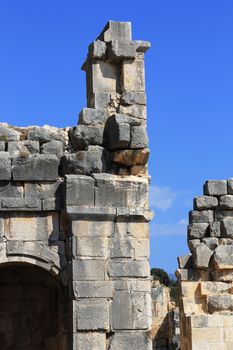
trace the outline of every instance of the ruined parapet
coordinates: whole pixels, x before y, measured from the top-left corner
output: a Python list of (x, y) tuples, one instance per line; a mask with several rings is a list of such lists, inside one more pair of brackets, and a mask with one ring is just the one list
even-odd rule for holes
[[(65, 337), (64, 344), (69, 344), (69, 349), (128, 350), (152, 350), (152, 343), (149, 334), (152, 322), (151, 307), (151, 287), (149, 263), (149, 222), (152, 216), (148, 206), (148, 193), (149, 179), (147, 173), (147, 163), (149, 154), (146, 127), (145, 87), (144, 72), (144, 53), (149, 46), (148, 42), (132, 41), (130, 23), (110, 21), (96, 41), (90, 45), (84, 68), (87, 73), (87, 99), (88, 107), (81, 111), (77, 126), (62, 129), (46, 126), (21, 128), (0, 124), (0, 263), (5, 264), (23, 264), (36, 265), (56, 276), (66, 289), (65, 314), (60, 316), (70, 320), (69, 325), (61, 330), (59, 337)], [(50, 334), (49, 343), (51, 348), (56, 348), (58, 334)], [(59, 350), (67, 350), (67, 345), (60, 345)]]
[(222, 349), (233, 349), (233, 292), (232, 286), (233, 278), (233, 179), (228, 180), (213, 181), (207, 181), (204, 187), (204, 195), (194, 198), (194, 210), (190, 212), (189, 218), (188, 235), (188, 244), (192, 255), (190, 255), (179, 258), (179, 270), (176, 271), (180, 281), (180, 306), (181, 328), (181, 350)]

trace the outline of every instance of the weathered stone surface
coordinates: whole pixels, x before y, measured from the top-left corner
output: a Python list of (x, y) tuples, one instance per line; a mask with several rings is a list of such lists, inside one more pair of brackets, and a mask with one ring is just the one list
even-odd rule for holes
[(89, 45), (88, 50), (89, 54), (89, 58), (91, 59), (95, 58), (100, 59), (104, 59), (106, 54), (107, 47), (106, 43), (100, 40), (97, 40), (95, 41)]
[(131, 105), (129, 106), (120, 106), (119, 109), (119, 113), (128, 115), (133, 117), (142, 123), (145, 124), (146, 116), (147, 118), (146, 111), (146, 107), (143, 105)]
[(224, 219), (220, 222), (221, 234), (221, 236), (225, 238), (233, 238), (233, 218), (229, 217)]
[(206, 182), (204, 186), (204, 191), (206, 195), (219, 196), (227, 194), (227, 181), (225, 180), (210, 180)]
[(1, 209), (4, 210), (26, 210), (24, 211), (30, 210), (41, 211), (42, 207), (41, 206), (41, 200), (37, 198), (4, 198), (0, 200), (1, 204)]
[(227, 294), (223, 294), (225, 295), (210, 295), (208, 298), (208, 311), (211, 313), (213, 313), (217, 311), (231, 310), (232, 312), (233, 308), (233, 295)]
[(77, 221), (73, 221), (72, 224), (72, 232), (75, 236), (79, 237), (80, 236), (89, 237), (89, 239), (92, 239), (92, 237), (109, 237), (113, 234), (114, 230), (114, 223), (111, 221), (96, 221), (92, 220), (90, 221), (84, 220), (81, 220)]
[(4, 141), (0, 141), (0, 150), (1, 152), (6, 150), (6, 143)]
[(130, 146), (128, 147), (135, 149), (146, 148), (148, 145), (148, 138), (146, 130), (147, 129), (143, 126), (132, 126), (131, 129), (131, 137)]
[(66, 205), (68, 206), (72, 206), (76, 205), (83, 206), (89, 205), (90, 206), (94, 205), (94, 197), (95, 185), (95, 181), (92, 177), (83, 175), (66, 175), (65, 178), (65, 191)]
[(117, 71), (116, 66), (108, 62), (98, 61), (93, 62), (87, 71), (87, 84), (88, 94), (91, 93), (101, 93), (116, 92), (116, 83)]
[(195, 198), (194, 199), (194, 207), (196, 210), (213, 209), (217, 207), (218, 205), (218, 201), (216, 197), (210, 196), (199, 196)]
[(76, 238), (73, 241), (73, 252), (74, 256), (79, 258), (83, 257), (90, 258), (98, 258), (107, 259), (108, 251), (108, 238), (106, 237), (92, 237), (91, 241), (89, 237), (80, 237)]
[(23, 183), (19, 182), (7, 181), (0, 181), (0, 198), (22, 198), (24, 194), (24, 188)]
[(228, 269), (233, 269), (233, 245), (219, 245), (215, 250), (213, 258), (213, 262), (214, 266), (217, 270)]
[(109, 350), (150, 350), (152, 345), (151, 340), (148, 335), (144, 332), (116, 332), (113, 336)]
[(136, 277), (134, 278), (140, 277), (145, 278), (143, 277), (148, 277), (150, 273), (148, 261), (116, 261), (112, 260), (114, 261), (109, 261), (108, 266), (108, 272), (111, 277)]
[(81, 298), (112, 298), (114, 293), (113, 282), (111, 281), (93, 281), (89, 282), (83, 281), (80, 282), (78, 281), (73, 283), (73, 289), (75, 297), (80, 299)]
[(111, 311), (112, 317), (111, 326), (113, 330), (121, 330), (144, 329), (148, 329), (152, 325), (149, 317), (151, 313), (151, 298), (150, 294), (136, 293), (131, 293), (123, 291), (117, 291), (111, 305)]
[(114, 238), (110, 239), (109, 250), (110, 254), (110, 258), (132, 258), (134, 255), (134, 251), (133, 242), (132, 238), (128, 237), (130, 238), (124, 239)]
[(93, 332), (82, 332), (74, 333), (74, 345), (76, 350), (76, 348), (78, 349), (89, 350), (87, 349), (96, 350), (104, 349), (106, 346), (106, 337), (105, 333), (95, 332), (91, 331)]
[(38, 198), (42, 200), (56, 198), (58, 201), (61, 200), (63, 188), (63, 182), (62, 178), (52, 182), (26, 182), (24, 185), (24, 195), (26, 198), (30, 198), (34, 197)]
[(233, 217), (233, 210), (226, 210), (216, 209), (215, 212), (215, 219), (216, 221), (220, 221), (225, 218), (229, 217)]
[(209, 224), (209, 233), (210, 237), (217, 237), (217, 238), (221, 236), (220, 227), (220, 222), (218, 221), (214, 221), (214, 222)]
[(64, 150), (64, 143), (61, 141), (56, 140), (52, 140), (52, 141), (45, 143), (42, 145), (41, 150), (43, 154), (55, 154), (58, 158), (62, 157)]
[(87, 146), (92, 145), (102, 145), (103, 141), (103, 137), (104, 129), (102, 126), (98, 125), (78, 125), (78, 126), (71, 128), (69, 132), (70, 139), (72, 147), (75, 151), (78, 150), (82, 150), (86, 149)]
[(231, 178), (227, 180), (227, 190), (229, 194), (233, 194), (233, 178)]
[(146, 41), (137, 40), (135, 41), (134, 42), (136, 46), (136, 51), (139, 52), (145, 53), (151, 46), (150, 42)]
[(124, 122), (122, 120), (123, 118), (118, 115), (114, 115), (108, 119), (108, 123), (106, 127), (106, 131), (107, 145), (108, 149), (112, 150), (121, 149), (127, 148), (130, 142), (130, 125), (126, 122), (128, 121)]
[(7, 152), (0, 152), (0, 160), (1, 158), (0, 166), (0, 180), (11, 180), (11, 163), (10, 154)]
[(133, 105), (135, 104), (146, 105), (146, 96), (144, 92), (132, 92), (126, 91), (122, 94), (121, 99), (121, 104), (124, 105)]
[(197, 246), (193, 253), (193, 262), (196, 268), (199, 269), (207, 269), (209, 266), (210, 259), (213, 254), (213, 251), (210, 249), (208, 247), (205, 243), (201, 243), (201, 244)]
[(40, 153), (39, 141), (34, 141), (26, 140), (24, 141), (12, 141), (8, 143), (8, 152), (10, 153), (11, 157), (27, 157), (31, 154), (35, 154)]
[(78, 123), (82, 125), (105, 125), (105, 124), (107, 120), (107, 114), (105, 111), (97, 109), (89, 108), (85, 108), (80, 112), (79, 116), (79, 120)]
[(106, 42), (109, 42), (113, 40), (129, 41), (132, 40), (131, 27), (131, 23), (129, 22), (121, 22), (109, 21), (106, 25), (101, 33), (98, 38)]
[(58, 176), (58, 167), (59, 163), (58, 158), (54, 155), (48, 155), (36, 154), (25, 158), (21, 157), (13, 158), (12, 164), (13, 178), (14, 180), (23, 181), (49, 181), (56, 180)]
[(206, 236), (207, 234), (208, 223), (193, 223), (193, 224), (188, 226), (188, 239), (200, 239)]
[(124, 91), (143, 92), (145, 91), (145, 83), (144, 68), (144, 64), (143, 60), (140, 60), (136, 59), (132, 62), (130, 61), (126, 61), (123, 63), (122, 72), (122, 79), (123, 89)]
[(86, 151), (78, 151), (77, 153), (69, 154), (65, 154), (62, 163), (62, 170), (63, 174), (77, 174), (90, 175), (93, 173), (100, 173), (105, 171), (106, 166), (104, 157), (103, 148), (99, 146), (88, 146)]
[(136, 56), (136, 46), (134, 42), (135, 41), (125, 41), (113, 40), (109, 43), (108, 50), (109, 58), (111, 62), (116, 62), (121, 61), (127, 59), (134, 59)]
[(144, 165), (147, 163), (149, 156), (149, 149), (145, 148), (147, 149), (132, 150), (128, 149), (128, 150), (117, 151), (114, 153), (113, 160), (114, 162), (128, 166), (143, 165)]
[(82, 300), (76, 302), (75, 305), (76, 327), (77, 330), (81, 330), (85, 331), (90, 330), (90, 331), (97, 330), (99, 331), (104, 330), (106, 331), (109, 330), (109, 304), (107, 300), (90, 300), (86, 301)]
[(105, 269), (106, 261), (104, 260), (73, 260), (72, 265), (73, 263), (73, 280), (76, 281), (101, 281), (105, 280), (105, 273), (106, 273)]
[(192, 268), (192, 256), (190, 255), (184, 255), (186, 256), (182, 256), (178, 257), (178, 262), (180, 270), (181, 269), (188, 269)]
[(55, 140), (64, 141), (65, 137), (65, 133), (63, 130), (53, 127), (46, 126), (42, 127), (37, 126), (35, 127), (34, 127), (29, 131), (27, 136), (28, 140), (38, 141), (42, 143), (46, 142), (50, 142), (51, 140)]
[(9, 126), (7, 124), (1, 123), (0, 126), (0, 141), (6, 142), (13, 141), (19, 141), (20, 139), (20, 133)]
[(148, 239), (137, 239), (135, 240), (134, 241), (135, 258), (136, 260), (145, 259), (149, 259), (150, 250), (149, 241)]
[(219, 199), (219, 204), (220, 208), (228, 210), (229, 208), (229, 210), (233, 210), (233, 195), (222, 195)]
[(191, 224), (194, 223), (210, 223), (214, 221), (213, 211), (211, 210), (209, 210), (197, 211), (194, 210), (189, 212), (189, 220)]
[(206, 281), (202, 281), (200, 285), (201, 287), (201, 293), (202, 295), (219, 294), (221, 293), (230, 291), (231, 287), (231, 284), (227, 283), (220, 282)]
[(131, 176), (129, 177), (120, 177), (115, 175), (103, 174), (94, 174), (94, 179), (96, 180), (95, 195), (95, 205), (100, 206), (132, 207), (141, 208), (147, 206), (148, 186), (148, 180), (145, 178), (139, 178)]
[(219, 241), (218, 238), (213, 237), (209, 237), (207, 238), (203, 238), (202, 241), (203, 242), (207, 245), (209, 249), (213, 250), (219, 245)]
[(199, 239), (189, 239), (188, 241), (188, 245), (191, 252), (193, 253), (197, 246), (201, 244), (201, 240)]
[(42, 210), (45, 211), (51, 211), (55, 210), (57, 211), (61, 211), (63, 207), (63, 203), (61, 201), (59, 197), (55, 197), (53, 198), (47, 198), (42, 200)]

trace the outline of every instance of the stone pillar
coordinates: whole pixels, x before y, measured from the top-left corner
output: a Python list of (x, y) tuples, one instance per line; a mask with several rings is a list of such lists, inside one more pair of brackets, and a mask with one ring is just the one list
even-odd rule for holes
[(232, 291), (233, 271), (233, 179), (228, 180), (207, 181), (204, 186), (204, 195), (194, 198), (194, 210), (190, 211), (188, 231), (188, 243), (191, 254), (179, 258), (179, 269), (177, 270), (180, 286), (180, 306), (181, 328), (181, 350), (222, 349), (233, 349), (233, 295)]

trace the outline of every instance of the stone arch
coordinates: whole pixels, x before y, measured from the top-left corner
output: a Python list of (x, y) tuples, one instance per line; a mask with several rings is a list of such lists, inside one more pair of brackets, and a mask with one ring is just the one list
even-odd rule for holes
[(69, 311), (67, 305), (67, 289), (61, 284), (58, 276), (52, 271), (48, 271), (42, 266), (36, 265), (32, 258), (27, 258), (20, 261), (19, 257), (16, 257), (0, 264), (0, 294), (1, 298), (0, 313), (0, 348), (3, 350), (16, 350), (20, 349), (27, 350), (68, 350), (68, 329)]

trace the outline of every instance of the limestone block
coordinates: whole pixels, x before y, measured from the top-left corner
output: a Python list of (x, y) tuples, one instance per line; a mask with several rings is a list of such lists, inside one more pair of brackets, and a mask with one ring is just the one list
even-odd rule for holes
[(181, 256), (177, 258), (178, 260), (179, 268), (182, 269), (191, 269), (192, 267), (192, 255), (184, 255), (186, 256)]
[(219, 245), (219, 241), (218, 238), (214, 237), (206, 237), (208, 238), (204, 238), (203, 237), (202, 242), (206, 244), (209, 249), (213, 250)]
[(79, 299), (82, 298), (112, 298), (113, 296), (114, 289), (113, 288), (113, 282), (111, 281), (93, 281), (89, 282), (83, 281), (82, 282), (78, 281), (73, 283), (73, 289), (75, 297)]
[(87, 146), (92, 145), (102, 145), (103, 143), (103, 138), (104, 128), (100, 125), (79, 125), (70, 129), (69, 132), (70, 139), (73, 150), (77, 151), (78, 150), (85, 150)]
[(220, 222), (221, 234), (221, 236), (225, 238), (233, 238), (233, 218), (229, 217), (224, 219)]
[(113, 150), (119, 149), (123, 149), (128, 147), (130, 142), (130, 125), (126, 122), (122, 122), (118, 116), (119, 115), (115, 115), (111, 117), (110, 117), (108, 121), (107, 128), (107, 133), (106, 137), (107, 145), (108, 149)]
[(211, 210), (209, 210), (197, 211), (194, 210), (189, 212), (189, 220), (191, 224), (194, 223), (209, 223), (214, 221), (213, 211)]
[(151, 293), (151, 281), (150, 279), (146, 280), (140, 280), (136, 278), (136, 279), (127, 280), (123, 279), (118, 280), (114, 280), (114, 287), (116, 291), (126, 291), (130, 293), (133, 292), (138, 292)]
[(4, 141), (0, 141), (0, 151), (5, 151), (6, 149), (6, 143)]
[(210, 259), (213, 254), (213, 250), (209, 249), (207, 245), (203, 243), (201, 243), (201, 244), (197, 246), (193, 253), (193, 262), (196, 268), (199, 269), (207, 269), (209, 266)]
[(53, 140), (65, 141), (66, 135), (65, 131), (54, 127), (46, 126), (42, 127), (36, 126), (29, 130), (29, 131), (27, 135), (28, 140), (38, 141), (41, 143), (49, 142)]
[(225, 180), (209, 180), (211, 181), (207, 181), (204, 186), (204, 193), (207, 195), (215, 196), (219, 196), (227, 194), (227, 181)]
[(208, 311), (211, 313), (213, 313), (217, 311), (231, 310), (232, 312), (233, 308), (233, 295), (227, 294), (219, 294), (215, 295), (212, 295), (208, 296)]
[(10, 127), (6, 124), (1, 123), (0, 126), (0, 141), (6, 142), (13, 141), (19, 141), (20, 139), (20, 133), (12, 128)]
[(208, 223), (193, 223), (193, 224), (188, 226), (188, 239), (200, 239), (206, 236), (207, 236)]
[(58, 202), (61, 201), (62, 197), (63, 186), (63, 182), (62, 178), (52, 182), (41, 182), (43, 183), (37, 182), (26, 182), (24, 185), (24, 192), (25, 198), (30, 198), (34, 197), (38, 198), (42, 200), (52, 199), (56, 199)]
[(127, 41), (113, 40), (109, 43), (108, 50), (109, 59), (111, 62), (115, 62), (122, 61), (128, 59), (135, 59), (136, 55), (136, 46), (134, 42), (135, 41)]
[(123, 63), (122, 70), (122, 79), (123, 89), (124, 91), (143, 92), (145, 91), (145, 83), (144, 66), (144, 62), (145, 61), (136, 59), (132, 62), (133, 61), (126, 61)]
[(130, 146), (128, 147), (135, 149), (146, 148), (148, 145), (148, 138), (146, 130), (147, 129), (143, 126), (132, 126), (131, 129), (131, 137)]
[(144, 332), (140, 332), (138, 331), (136, 332), (116, 332), (113, 336), (109, 350), (151, 350), (152, 345), (150, 337)]
[(149, 251), (150, 249), (149, 244), (149, 240), (147, 239), (136, 239), (135, 241), (134, 239), (135, 254), (135, 258), (136, 260), (143, 259), (148, 259), (149, 257)]
[[(0, 160), (1, 158), (0, 167), (0, 180), (11, 180), (11, 161), (10, 154), (7, 152), (0, 152)], [(1, 125), (0, 127), (1, 129)], [(0, 133), (1, 135), (1, 131)]]
[(41, 202), (41, 200), (37, 198), (2, 198), (0, 202), (1, 202), (1, 209), (4, 210), (25, 210), (25, 211), (29, 210), (37, 211), (41, 211), (42, 207)]
[(131, 27), (131, 22), (121, 22), (109, 21), (106, 25), (103, 30), (99, 36), (99, 39), (105, 41), (105, 42), (109, 42), (113, 40), (129, 41), (132, 40)]
[(104, 172), (106, 167), (105, 162), (103, 151), (104, 151), (102, 147), (98, 146), (88, 146), (86, 151), (78, 151), (77, 153), (69, 154), (65, 154), (62, 163), (62, 170), (63, 174), (77, 174), (90, 175), (93, 173), (99, 173)]
[(76, 238), (76, 236), (73, 243), (74, 245), (74, 255), (80, 258), (81, 257), (85, 257), (98, 258), (107, 259), (108, 247), (108, 238), (106, 237), (92, 237), (90, 240), (90, 237), (80, 237)]
[(102, 125), (104, 126), (107, 120), (107, 114), (105, 111), (91, 108), (85, 108), (80, 112), (79, 116), (79, 120), (78, 123), (82, 125)]
[[(230, 291), (232, 287), (232, 285), (228, 283), (219, 282), (209, 281), (204, 281), (200, 283), (201, 289), (201, 294), (204, 295), (210, 295), (219, 294)], [(219, 317), (221, 321), (221, 324), (223, 327), (223, 320)], [(215, 325), (221, 325), (219, 324), (215, 323)], [(209, 323), (208, 321), (208, 327), (210, 324)]]
[(127, 228), (128, 226), (128, 231), (130, 234), (131, 235), (136, 238), (145, 238), (145, 239), (149, 238), (149, 224), (144, 222), (129, 222)]
[(52, 211), (54, 210), (58, 211), (62, 210), (62, 202), (58, 199), (60, 198), (48, 198), (43, 200), (42, 201), (42, 210), (45, 211)]
[(148, 261), (141, 260), (139, 261), (128, 261), (126, 260), (122, 261), (118, 261), (110, 260), (108, 264), (108, 272), (111, 277), (139, 277), (144, 278), (149, 276), (150, 275), (150, 271)]
[(74, 260), (72, 261), (73, 269), (73, 280), (76, 281), (101, 281), (105, 280), (105, 269), (106, 261), (104, 260)]
[(211, 272), (211, 277), (213, 281), (222, 282), (233, 282), (233, 274), (232, 269), (226, 270), (222, 269), (224, 270), (215, 270)]
[(146, 165), (148, 161), (149, 155), (149, 149), (147, 148), (143, 149), (135, 150), (132, 149), (116, 151), (114, 154), (113, 159), (114, 162), (120, 164), (127, 166), (144, 165)]
[(123, 239), (115, 238), (110, 239), (109, 247), (110, 257), (111, 258), (132, 258), (134, 255), (133, 239), (129, 237), (127, 239)]
[(101, 110), (106, 113), (107, 112), (110, 110), (112, 110), (111, 106), (112, 102), (111, 96), (111, 92), (99, 92), (101, 93), (95, 92), (96, 93), (90, 92), (88, 90), (87, 101), (87, 107), (91, 108), (92, 109)]
[(77, 237), (85, 236), (90, 238), (88, 239), (92, 239), (92, 237), (110, 237), (114, 231), (114, 223), (111, 221), (91, 221), (82, 220), (78, 221), (73, 221), (72, 224), (72, 233)]
[(217, 207), (218, 205), (218, 199), (216, 197), (210, 196), (199, 196), (195, 198), (194, 199), (194, 207), (196, 210), (213, 209)]
[(112, 117), (108, 118), (108, 124), (111, 128), (112, 124), (113, 126), (117, 124), (129, 124), (131, 126), (139, 126), (141, 125), (141, 121), (136, 118), (133, 117), (126, 114), (115, 113)]
[(42, 214), (22, 213), (14, 213), (6, 214), (5, 225), (5, 237), (9, 240), (36, 241), (34, 240), (48, 241), (48, 239), (54, 239), (54, 237), (59, 237), (59, 218), (57, 213), (53, 212), (51, 213)]
[(219, 204), (220, 208), (228, 210), (233, 210), (233, 195), (224, 195), (220, 196), (219, 200)]
[(188, 245), (191, 252), (193, 252), (196, 248), (197, 246), (201, 244), (201, 240), (199, 239), (192, 239), (188, 240)]
[(73, 349), (92, 350), (98, 350), (105, 349), (106, 345), (106, 337), (105, 333), (97, 332), (77, 332), (79, 333), (74, 333), (74, 340), (75, 348)]
[(58, 158), (62, 157), (64, 150), (64, 143), (61, 141), (56, 140), (52, 140), (52, 141), (42, 144), (41, 151), (41, 153), (46, 154), (53, 154), (57, 156)]
[(105, 59), (107, 47), (106, 43), (100, 40), (97, 40), (95, 41), (89, 45), (88, 50), (90, 60), (91, 59)]
[(233, 194), (233, 178), (229, 179), (227, 181), (227, 189), (229, 194)]
[(19, 182), (7, 181), (0, 181), (0, 198), (22, 198), (24, 194), (24, 188), (23, 183)]
[(96, 330), (101, 331), (99, 330), (108, 331), (109, 329), (109, 304), (107, 300), (89, 300), (87, 301), (81, 300), (75, 302), (75, 307), (76, 313), (75, 311), (76, 321), (76, 329), (80, 331), (81, 330), (85, 331), (90, 330)]
[(111, 328), (114, 330), (120, 330), (145, 329), (149, 329), (151, 325), (151, 298), (150, 294), (135, 293), (131, 293), (123, 291), (117, 291), (111, 305), (111, 313), (112, 317), (111, 324)]
[(89, 65), (87, 72), (87, 88), (88, 93), (97, 93), (116, 92), (117, 85), (116, 87), (117, 71), (116, 66), (110, 63), (101, 61), (95, 61)]
[(214, 266), (217, 270), (221, 270), (225, 269), (225, 270), (229, 269), (233, 269), (233, 245), (219, 245), (215, 250), (213, 258), (213, 262)]
[(21, 157), (19, 156), (27, 157), (31, 154), (35, 154), (40, 153), (40, 146), (38, 141), (34, 141), (26, 140), (24, 141), (14, 141), (8, 142), (8, 152), (10, 153), (11, 157)]
[(14, 180), (23, 181), (49, 181), (56, 180), (58, 176), (58, 167), (59, 163), (58, 158), (54, 155), (36, 154), (25, 158), (21, 157), (13, 158), (12, 164), (13, 178)]
[(209, 233), (210, 237), (217, 237), (217, 238), (221, 236), (220, 226), (220, 222), (219, 221), (215, 221), (212, 223), (210, 223), (209, 228)]
[(103, 174), (94, 174), (94, 178), (96, 182), (95, 193), (95, 205), (100, 206), (132, 207), (143, 208), (147, 205), (148, 193), (148, 178), (140, 178), (131, 176), (127, 177), (120, 177), (115, 175)]
[(121, 99), (121, 104), (126, 106), (131, 105), (137, 104), (142, 105), (146, 105), (146, 94), (143, 92), (134, 92), (126, 91), (122, 94)]
[(146, 41), (136, 40), (135, 42), (134, 40), (136, 47), (136, 51), (139, 52), (145, 53), (151, 46), (150, 42)]
[(119, 113), (131, 116), (138, 120), (139, 121), (143, 124), (145, 124), (145, 121), (147, 117), (146, 108), (144, 105), (131, 105), (129, 106), (120, 106), (119, 109)]
[(94, 193), (95, 181), (92, 177), (83, 175), (66, 175), (65, 178), (65, 190), (66, 206), (75, 206), (73, 205), (85, 206), (89, 205), (90, 206), (94, 205)]

